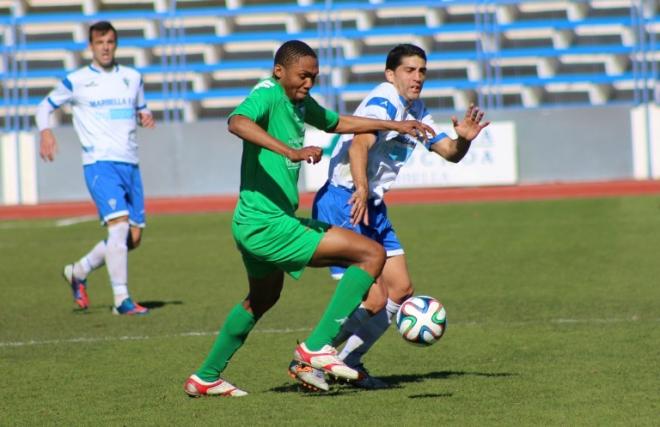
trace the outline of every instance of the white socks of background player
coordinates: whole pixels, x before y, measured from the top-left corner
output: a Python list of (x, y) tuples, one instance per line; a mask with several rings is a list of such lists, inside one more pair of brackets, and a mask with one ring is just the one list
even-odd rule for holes
[(361, 326), (347, 341), (339, 356), (348, 366), (355, 367), (361, 363), (361, 358), (385, 332), (388, 328), (397, 312), (400, 306), (388, 298), (386, 307), (367, 319)]
[(130, 226), (127, 222), (121, 222), (107, 226), (108, 234), (106, 245), (105, 261), (113, 291), (115, 306), (119, 306), (128, 296), (127, 282), (128, 270), (128, 253), (127, 240)]
[(347, 340), (351, 336), (369, 319), (373, 316), (366, 310), (362, 304), (349, 316), (349, 317), (344, 323), (339, 333), (332, 343), (332, 347), (337, 347)]
[(91, 251), (74, 264), (73, 273), (75, 277), (82, 280), (86, 279), (90, 272), (100, 267), (105, 263), (106, 247), (106, 242), (103, 240), (97, 243)]

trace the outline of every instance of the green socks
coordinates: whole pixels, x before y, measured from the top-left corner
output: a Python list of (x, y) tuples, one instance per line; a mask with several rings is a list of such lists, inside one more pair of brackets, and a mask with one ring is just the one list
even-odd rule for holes
[(239, 304), (232, 309), (227, 318), (218, 335), (208, 356), (200, 368), (196, 373), (202, 380), (210, 382), (216, 381), (219, 377), (221, 372), (225, 369), (229, 361), (233, 355), (243, 344), (249, 333), (256, 323), (254, 316), (245, 309), (241, 304)]
[[(327, 344), (331, 343), (334, 338), (339, 332), (343, 323), (359, 304), (375, 279), (365, 271), (355, 266), (351, 266), (345, 272), (343, 277), (337, 285), (336, 289), (319, 323), (305, 342), (308, 349), (312, 351), (317, 351)], [(208, 356), (196, 374), (204, 381), (212, 382), (217, 380), (233, 355), (243, 344), (249, 333), (257, 322), (254, 316), (245, 309), (242, 304), (238, 304), (230, 312), (216, 339)]]
[(375, 280), (369, 273), (356, 266), (350, 266), (345, 272), (342, 278), (337, 285), (336, 289), (321, 319), (311, 334), (305, 342), (308, 349), (312, 351), (318, 351), (324, 346), (331, 343), (334, 338), (338, 335), (343, 324), (360, 303), (372, 284)]

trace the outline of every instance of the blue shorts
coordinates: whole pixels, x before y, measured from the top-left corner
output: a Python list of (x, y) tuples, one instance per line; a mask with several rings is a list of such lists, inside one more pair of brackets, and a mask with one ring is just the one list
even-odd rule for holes
[(144, 195), (140, 172), (138, 165), (120, 162), (106, 161), (100, 161), (93, 164), (84, 165), (84, 174), (87, 187), (97, 208), (100, 218), (104, 224), (113, 219), (127, 215), (132, 226), (145, 227)]
[[(352, 194), (352, 190), (326, 183), (316, 194), (313, 205), (312, 218), (354, 231), (380, 243), (385, 249), (388, 257), (399, 255), (405, 253), (387, 214), (387, 208), (384, 202), (376, 206), (372, 200), (368, 200), (369, 226), (362, 224), (352, 225), (350, 221), (350, 211), (352, 206), (348, 203)], [(338, 266), (331, 266), (330, 271), (333, 278), (340, 278), (346, 269)]]

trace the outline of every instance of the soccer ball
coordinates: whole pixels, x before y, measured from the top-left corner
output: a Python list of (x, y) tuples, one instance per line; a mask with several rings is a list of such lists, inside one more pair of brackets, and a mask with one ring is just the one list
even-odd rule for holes
[(434, 298), (429, 296), (413, 296), (402, 303), (396, 315), (396, 324), (399, 331), (403, 338), (408, 342), (416, 345), (425, 346), (430, 346), (442, 337), (446, 329), (447, 324), (446, 317), (446, 311), (442, 304)]

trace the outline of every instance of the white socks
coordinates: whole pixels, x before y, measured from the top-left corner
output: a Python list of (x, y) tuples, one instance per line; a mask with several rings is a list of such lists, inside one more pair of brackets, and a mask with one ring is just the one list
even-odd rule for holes
[(362, 324), (371, 318), (371, 314), (361, 304), (349, 317), (343, 325), (337, 337), (333, 341), (331, 346), (336, 347), (340, 345), (344, 342), (360, 328)]
[(385, 308), (388, 314), (388, 317), (390, 324), (401, 306), (401, 304), (396, 303), (390, 299), (388, 297), (387, 303)]
[(391, 323), (393, 318), (400, 306), (388, 298), (386, 307), (374, 315), (366, 318), (360, 327), (347, 341), (339, 356), (349, 366), (358, 366), (361, 362), (361, 358), (385, 332)]
[(82, 280), (86, 279), (90, 272), (104, 265), (106, 252), (106, 242), (103, 240), (97, 243), (91, 251), (74, 264), (73, 273), (75, 277)]
[(126, 221), (107, 226), (108, 232), (108, 237), (106, 245), (105, 261), (113, 291), (115, 306), (119, 306), (128, 296), (127, 282), (128, 268), (128, 253), (127, 240), (130, 226)]

